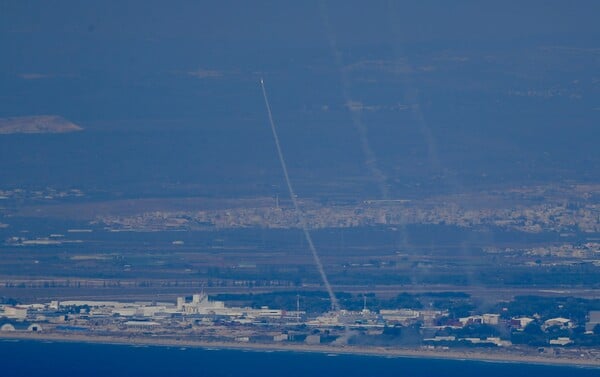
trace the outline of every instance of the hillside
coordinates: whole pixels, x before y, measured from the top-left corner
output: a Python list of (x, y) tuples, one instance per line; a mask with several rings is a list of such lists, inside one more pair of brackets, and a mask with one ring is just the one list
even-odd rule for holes
[(59, 116), (53, 115), (42, 115), (40, 116), (28, 116), (4, 118), (0, 118), (0, 134), (31, 133), (63, 133), (74, 132), (83, 130), (82, 128), (67, 120)]

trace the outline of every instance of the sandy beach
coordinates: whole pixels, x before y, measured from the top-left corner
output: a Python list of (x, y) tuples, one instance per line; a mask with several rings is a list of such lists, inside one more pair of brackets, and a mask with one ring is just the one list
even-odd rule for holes
[(316, 353), (360, 355), (384, 357), (395, 357), (441, 359), (465, 360), (491, 362), (520, 363), (600, 368), (600, 359), (585, 357), (577, 358), (573, 357), (550, 355), (521, 355), (510, 351), (492, 350), (485, 352), (476, 350), (411, 349), (407, 348), (369, 347), (322, 345), (314, 345), (283, 343), (253, 343), (193, 340), (189, 339), (153, 338), (137, 336), (130, 337), (45, 333), (0, 333), (0, 340), (25, 340), (88, 343), (111, 344), (141, 346), (193, 347), (197, 348), (263, 351), (304, 352)]

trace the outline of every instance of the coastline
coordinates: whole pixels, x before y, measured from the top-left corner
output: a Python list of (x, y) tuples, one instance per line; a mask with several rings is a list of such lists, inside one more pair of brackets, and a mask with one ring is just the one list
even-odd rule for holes
[(186, 347), (195, 348), (233, 350), (261, 352), (294, 352), (383, 357), (404, 358), (437, 359), (522, 364), (529, 364), (596, 368), (600, 368), (600, 359), (578, 359), (565, 357), (511, 354), (507, 352), (484, 352), (473, 350), (444, 350), (372, 347), (317, 345), (279, 343), (275, 344), (259, 343), (248, 343), (217, 341), (205, 341), (185, 339), (107, 336), (42, 333), (0, 333), (0, 340), (8, 341), (13, 340), (42, 341), (103, 344), (138, 346)]

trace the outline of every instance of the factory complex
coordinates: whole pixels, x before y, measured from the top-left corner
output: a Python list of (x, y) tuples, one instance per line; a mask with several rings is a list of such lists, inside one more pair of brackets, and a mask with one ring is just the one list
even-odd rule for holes
[[(366, 308), (366, 299), (362, 311), (339, 310), (309, 314), (298, 309), (291, 311), (266, 307), (244, 307), (228, 306), (222, 301), (211, 300), (204, 292), (187, 297), (177, 297), (175, 302), (131, 302), (75, 300), (27, 304), (0, 305), (0, 333), (3, 337), (24, 332), (54, 334), (67, 337), (71, 334), (107, 337), (157, 337), (161, 339), (267, 343), (278, 342), (301, 342), (306, 344), (347, 343), (351, 337), (357, 339), (412, 342), (416, 345), (431, 347), (478, 346), (511, 347), (511, 339), (518, 339), (519, 334), (532, 323), (537, 324), (547, 335), (547, 345), (552, 346), (567, 346), (573, 344), (573, 339), (568, 336), (578, 324), (570, 319), (560, 317), (544, 319), (531, 315), (505, 319), (499, 314), (487, 313), (455, 318), (446, 310), (430, 310), (403, 308), (372, 311)], [(591, 312), (586, 327), (586, 337), (592, 339), (598, 319), (598, 312)], [(510, 336), (497, 336), (507, 331)]]

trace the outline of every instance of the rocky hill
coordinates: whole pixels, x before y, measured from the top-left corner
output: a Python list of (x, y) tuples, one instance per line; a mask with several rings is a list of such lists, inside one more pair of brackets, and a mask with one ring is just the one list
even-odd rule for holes
[(75, 124), (59, 116), (53, 115), (42, 115), (38, 116), (28, 116), (4, 118), (0, 118), (0, 134), (31, 133), (64, 133), (80, 131), (83, 129)]

